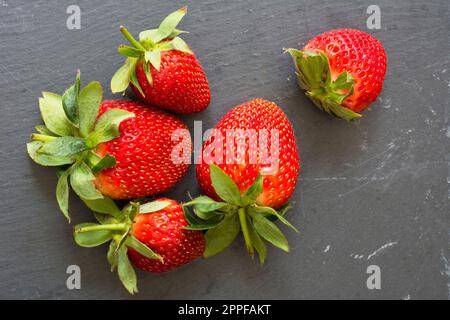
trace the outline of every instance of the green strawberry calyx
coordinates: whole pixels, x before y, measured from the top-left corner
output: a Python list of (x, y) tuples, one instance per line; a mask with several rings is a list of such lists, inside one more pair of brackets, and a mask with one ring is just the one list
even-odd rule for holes
[(70, 223), (69, 204), (69, 185), (78, 196), (85, 200), (103, 199), (103, 195), (94, 186), (95, 174), (107, 168), (113, 167), (116, 163), (115, 158), (108, 154), (102, 157), (96, 153), (96, 149), (99, 144), (112, 140), (120, 135), (119, 126), (123, 120), (134, 117), (133, 113), (119, 109), (111, 109), (107, 111), (97, 120), (99, 110), (102, 99), (102, 88), (100, 82), (93, 81), (81, 89), (80, 74), (78, 70), (75, 82), (62, 96), (54, 93), (44, 92), (39, 100), (40, 111), (44, 124), (36, 127), (37, 132), (31, 135), (31, 141), (27, 145), (27, 150), (31, 159), (42, 166), (55, 166), (59, 177), (56, 189), (56, 196), (59, 208)]
[(130, 202), (121, 211), (117, 206), (112, 199), (105, 198), (92, 201), (88, 200), (84, 200), (86, 205), (95, 212), (95, 217), (98, 223), (83, 223), (79, 224), (74, 227), (74, 240), (79, 246), (91, 248), (110, 242), (107, 257), (110, 267), (111, 272), (117, 270), (120, 280), (130, 294), (138, 293), (137, 284), (137, 279), (135, 271), (129, 260), (127, 253), (128, 248), (134, 249), (146, 258), (159, 260), (163, 263), (163, 258), (146, 245), (132, 235), (131, 231), (136, 215), (153, 213), (162, 210), (171, 203), (167, 201), (159, 200), (142, 204), (138, 202)]
[(176, 28), (179, 23), (187, 12), (187, 7), (183, 7), (167, 16), (161, 23), (158, 29), (153, 29), (142, 31), (139, 35), (139, 41), (135, 39), (125, 27), (121, 26), (120, 31), (132, 46), (124, 45), (119, 46), (118, 52), (126, 57), (125, 63), (116, 71), (111, 80), (111, 89), (113, 93), (124, 93), (130, 83), (144, 96), (145, 95), (138, 81), (136, 73), (136, 67), (138, 63), (143, 61), (143, 69), (149, 85), (153, 85), (153, 80), (150, 65), (158, 72), (161, 66), (161, 53), (164, 51), (176, 50), (190, 54), (194, 54), (189, 47), (179, 35), (186, 32)]
[[(287, 252), (289, 251), (288, 241), (273, 221), (278, 220), (297, 232), (299, 231), (283, 217), (290, 207), (288, 203), (278, 211), (270, 207), (257, 205), (256, 200), (263, 191), (263, 176), (259, 174), (253, 184), (245, 191), (241, 193), (237, 185), (224, 171), (214, 164), (210, 164), (210, 175), (213, 188), (222, 201), (217, 201), (203, 195), (183, 204), (184, 213), (189, 225), (183, 228), (190, 230), (205, 230), (206, 247), (204, 253), (205, 258), (215, 255), (227, 248), (235, 239), (241, 230), (242, 232), (248, 253), (253, 258), (255, 251), (258, 253), (261, 264), (265, 262), (267, 255), (266, 241)], [(187, 208), (192, 207), (193, 213)]]
[(329, 60), (325, 53), (321, 50), (313, 51), (303, 51), (291, 48), (284, 51), (290, 53), (294, 61), (299, 85), (302, 89), (306, 90), (306, 94), (318, 108), (328, 113), (348, 121), (362, 117), (361, 114), (355, 112), (343, 106), (343, 101), (354, 92), (354, 80), (350, 73), (346, 71), (342, 72), (335, 80), (332, 80), (330, 68)]

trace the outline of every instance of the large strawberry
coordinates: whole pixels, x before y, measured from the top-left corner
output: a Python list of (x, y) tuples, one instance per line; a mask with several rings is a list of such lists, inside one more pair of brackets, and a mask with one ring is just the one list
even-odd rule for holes
[[(187, 127), (179, 118), (153, 107), (146, 106), (141, 103), (128, 101), (104, 101), (100, 106), (99, 116), (112, 109), (125, 110), (134, 114), (134, 118), (123, 121), (119, 126), (120, 136), (110, 141), (98, 145), (96, 152), (102, 157), (109, 155), (116, 159), (115, 166), (102, 170), (96, 175), (95, 184), (103, 194), (114, 199), (129, 199), (158, 194), (168, 190), (178, 183), (185, 174), (189, 166), (192, 146), (189, 132)], [(180, 153), (176, 154), (177, 149)]]
[[(255, 99), (232, 109), (220, 120), (203, 146), (201, 158), (197, 167), (197, 179), (206, 196), (200, 196), (185, 205), (194, 207), (195, 215), (191, 222), (192, 229), (208, 229), (206, 234), (207, 244), (204, 256), (211, 256), (223, 250), (232, 242), (241, 228), (249, 252), (252, 256), (255, 248), (258, 252), (261, 262), (265, 261), (266, 251), (262, 238), (288, 252), (287, 240), (276, 226), (268, 217), (275, 217), (292, 227), (282, 216), (288, 207), (283, 207), (294, 191), (300, 169), (298, 152), (293, 128), (283, 111), (274, 103), (261, 99)], [(196, 217), (204, 221), (196, 221)], [(280, 212), (274, 210), (281, 208)]]
[(124, 92), (130, 83), (133, 90), (138, 97), (151, 104), (175, 112), (185, 114), (202, 111), (210, 104), (210, 91), (207, 79), (196, 57), (190, 48), (179, 36), (183, 32), (175, 28), (186, 13), (188, 8), (184, 7), (174, 12), (164, 19), (158, 29), (145, 30), (139, 34), (139, 42), (135, 39), (125, 27), (121, 27), (121, 31), (132, 46), (120, 45), (118, 52), (127, 57), (123, 66), (116, 72), (111, 81), (112, 92)]
[(306, 91), (306, 95), (313, 101), (316, 106), (328, 113), (349, 121), (361, 117), (359, 113), (368, 107), (377, 97), (381, 92), (386, 70), (387, 60), (384, 48), (376, 38), (362, 31), (353, 29), (337, 29), (322, 34), (315, 37), (306, 44), (302, 51), (295, 49), (287, 49), (294, 59), (300, 87)]
[(41, 112), (45, 125), (36, 127), (39, 133), (32, 135), (32, 141), (27, 146), (30, 157), (40, 165), (58, 167), (59, 177), (56, 193), (58, 203), (65, 216), (69, 219), (68, 205), (69, 191), (69, 183), (77, 195), (84, 200), (94, 202), (106, 196), (116, 199), (132, 199), (156, 194), (167, 190), (176, 184), (187, 171), (190, 159), (191, 141), (186, 125), (176, 117), (155, 108), (131, 101), (102, 101), (102, 88), (98, 82), (93, 82), (81, 89), (78, 75), (75, 84), (67, 90), (63, 96), (45, 92), (39, 101)]
[[(142, 270), (149, 272), (166, 272), (186, 264), (202, 256), (205, 246), (205, 240), (202, 232), (184, 229), (187, 225), (184, 215), (182, 206), (174, 200), (163, 198), (142, 204), (131, 202), (120, 211), (110, 199), (106, 198), (97, 202), (92, 210), (101, 211), (95, 215), (99, 223), (85, 223), (75, 226), (74, 237), (77, 244), (84, 247), (95, 247), (111, 240), (107, 257), (113, 272), (116, 268), (123, 284), (131, 294), (137, 292), (136, 275), (131, 264)], [(91, 208), (93, 203), (87, 203)]]

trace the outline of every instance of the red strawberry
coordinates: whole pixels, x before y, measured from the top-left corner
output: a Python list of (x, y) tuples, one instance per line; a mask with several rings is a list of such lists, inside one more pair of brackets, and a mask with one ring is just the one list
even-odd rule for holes
[(134, 237), (146, 245), (162, 257), (162, 261), (147, 258), (135, 250), (131, 249), (128, 250), (128, 255), (132, 263), (137, 267), (142, 270), (150, 272), (166, 272), (181, 266), (203, 255), (205, 244), (203, 232), (181, 229), (187, 225), (184, 215), (182, 206), (176, 201), (163, 198), (156, 200), (156, 202), (167, 201), (171, 204), (159, 211), (147, 214), (142, 214), (135, 217), (131, 232)]
[(362, 117), (359, 113), (368, 107), (374, 101), (381, 92), (386, 70), (387, 60), (384, 48), (376, 38), (362, 31), (353, 29), (336, 29), (317, 36), (308, 42), (302, 51), (294, 49), (288, 49), (295, 61), (300, 87), (306, 90), (306, 95), (321, 109), (329, 113), (347, 120)]
[(142, 270), (150, 272), (166, 272), (186, 264), (201, 256), (205, 247), (205, 240), (202, 231), (184, 230), (187, 225), (182, 206), (174, 200), (163, 198), (142, 204), (131, 202), (121, 210), (109, 199), (105, 198), (94, 203), (86, 202), (94, 211), (102, 212), (95, 215), (99, 223), (85, 223), (75, 226), (74, 237), (76, 244), (85, 247), (95, 247), (111, 240), (107, 257), (113, 271), (117, 268), (118, 275), (123, 284), (131, 294), (137, 291), (137, 284), (136, 275), (132, 265)]
[[(275, 208), (278, 208), (285, 204), (294, 191), (299, 171), (299, 159), (295, 137), (293, 129), (288, 119), (281, 109), (274, 103), (261, 99), (255, 99), (234, 108), (227, 113), (219, 122), (215, 127), (225, 138), (227, 129), (250, 129), (257, 130), (266, 129), (268, 130), (275, 129), (279, 130), (279, 162), (277, 171), (269, 175), (264, 175), (264, 188), (257, 200), (258, 204)], [(225, 164), (228, 150), (224, 149), (222, 164), (215, 162), (222, 170), (230, 176), (237, 185), (240, 191), (244, 191), (253, 184), (256, 178), (261, 171), (270, 165), (261, 163)], [(196, 167), (198, 181), (203, 191), (209, 196), (217, 199), (218, 198), (211, 184), (209, 169), (209, 163), (203, 161)], [(203, 150), (213, 143), (214, 139), (212, 136), (204, 143)], [(233, 152), (238, 144), (234, 143)], [(249, 158), (247, 145), (247, 153), (245, 157)], [(251, 139), (247, 139), (247, 144), (250, 140)]]
[(58, 167), (59, 177), (56, 194), (58, 203), (63, 214), (69, 219), (68, 203), (69, 199), (69, 185), (83, 201), (98, 202), (106, 196), (115, 199), (131, 199), (154, 195), (168, 190), (181, 180), (187, 171), (189, 165), (192, 146), (190, 135), (186, 125), (175, 116), (158, 109), (141, 103), (123, 100), (102, 102), (102, 89), (100, 83), (92, 82), (81, 90), (79, 74), (74, 84), (62, 96), (45, 91), (39, 101), (42, 115), (45, 125), (36, 127), (39, 133), (32, 135), (32, 141), (27, 146), (30, 157), (40, 165)]
[(121, 45), (118, 52), (127, 57), (125, 64), (116, 72), (111, 81), (111, 88), (113, 92), (124, 92), (130, 83), (133, 90), (138, 97), (151, 104), (177, 113), (185, 114), (202, 111), (210, 104), (210, 91), (207, 79), (195, 55), (188, 46), (179, 36), (183, 31), (177, 30), (176, 27), (186, 13), (188, 8), (184, 7), (166, 17), (158, 28), (144, 31), (139, 34), (139, 41), (133, 38), (126, 28), (121, 27), (121, 31), (133, 47)]
[(249, 254), (253, 256), (254, 250), (258, 252), (261, 262), (265, 260), (267, 252), (263, 239), (284, 250), (289, 251), (287, 240), (271, 219), (278, 219), (290, 227), (296, 230), (283, 216), (288, 207), (284, 207), (278, 212), (273, 208), (280, 208), (288, 199), (294, 191), (300, 168), (298, 152), (293, 128), (283, 111), (274, 103), (261, 99), (255, 99), (232, 109), (222, 118), (211, 135), (203, 146), (200, 162), (197, 166), (197, 179), (206, 195), (194, 199), (185, 205), (193, 207), (195, 214), (190, 221), (190, 228), (194, 230), (203, 230), (207, 228), (205, 258), (214, 255), (226, 248), (235, 238), (241, 229), (243, 234)]
[[(182, 121), (175, 116), (146, 105), (137, 102), (125, 101), (104, 101), (101, 105), (99, 116), (109, 109), (119, 109), (134, 113), (135, 117), (122, 122), (119, 127), (121, 135), (115, 139), (99, 145), (97, 152), (102, 158), (106, 153), (116, 158), (116, 165), (106, 169), (97, 174), (95, 182), (98, 189), (105, 195), (114, 199), (131, 199), (158, 194), (168, 190), (178, 183), (186, 173), (189, 167), (190, 153), (192, 147), (190, 139), (183, 139), (181, 144), (176, 140), (172, 140), (172, 134), (177, 130), (185, 130), (186, 137), (189, 137), (188, 128)], [(185, 150), (184, 159), (181, 163), (175, 164), (171, 157), (171, 153), (175, 146), (181, 147)]]

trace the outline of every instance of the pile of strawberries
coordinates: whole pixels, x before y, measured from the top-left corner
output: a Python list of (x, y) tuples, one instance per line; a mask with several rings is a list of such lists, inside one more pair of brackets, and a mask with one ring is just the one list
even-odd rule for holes
[[(290, 206), (286, 203), (294, 191), (300, 168), (296, 139), (291, 123), (277, 104), (261, 99), (248, 101), (230, 110), (216, 125), (205, 142), (196, 163), (197, 180), (204, 194), (181, 204), (173, 199), (151, 198), (172, 188), (182, 180), (191, 163), (192, 142), (188, 127), (175, 114), (187, 114), (201, 111), (208, 107), (211, 96), (207, 79), (191, 48), (179, 36), (186, 32), (176, 28), (188, 10), (181, 8), (165, 18), (158, 28), (141, 32), (137, 41), (125, 27), (120, 30), (130, 44), (119, 46), (118, 52), (127, 59), (111, 80), (112, 93), (125, 92), (129, 86), (140, 101), (122, 100), (103, 101), (100, 82), (91, 82), (82, 88), (79, 71), (74, 83), (61, 95), (43, 92), (39, 105), (44, 125), (38, 125), (27, 146), (29, 157), (40, 165), (55, 167), (58, 177), (56, 197), (60, 210), (70, 223), (69, 194), (70, 189), (92, 210), (96, 221), (74, 226), (74, 241), (82, 247), (92, 247), (109, 243), (107, 257), (112, 271), (117, 270), (120, 280), (130, 293), (137, 292), (137, 281), (133, 266), (148, 272), (165, 272), (181, 266), (201, 256), (210, 257), (226, 249), (241, 231), (248, 252), (252, 257), (257, 253), (262, 264), (267, 258), (267, 242), (285, 251), (289, 251), (288, 241), (275, 222), (279, 221), (298, 232), (284, 217)], [(312, 39), (303, 50), (286, 49), (293, 56), (300, 86), (320, 109), (347, 120), (355, 119), (380, 93), (386, 69), (386, 57), (381, 42), (363, 32), (349, 28), (327, 32)]]

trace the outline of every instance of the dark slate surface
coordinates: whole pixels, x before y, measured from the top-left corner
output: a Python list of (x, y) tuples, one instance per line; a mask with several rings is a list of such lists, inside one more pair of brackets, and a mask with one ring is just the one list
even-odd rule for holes
[[(209, 109), (200, 114), (183, 118), (192, 128), (193, 120), (203, 120), (205, 129), (213, 126), (229, 108), (254, 97), (262, 97), (276, 102), (283, 108), (295, 127), (301, 152), (302, 172), (294, 198), (295, 208), (288, 216), (302, 231), (301, 237), (286, 230), (292, 249), (290, 255), (271, 248), (268, 262), (263, 268), (247, 257), (241, 239), (226, 252), (208, 260), (201, 260), (175, 272), (159, 275), (139, 273), (139, 299), (204, 298), (208, 299), (253, 298), (363, 298), (416, 299), (449, 297), (449, 188), (450, 136), (448, 98), (450, 66), (448, 52), (448, 1), (376, 1), (381, 8), (382, 29), (369, 31), (383, 42), (389, 58), (389, 67), (382, 94), (360, 121), (350, 124), (331, 118), (315, 109), (295, 84), (291, 57), (282, 54), (282, 47), (301, 46), (313, 35), (333, 28), (352, 27), (366, 30), (366, 8), (372, 1), (279, 1), (210, 1), (188, 3), (190, 11), (181, 26), (191, 32), (185, 38), (196, 52), (210, 81), (213, 99)], [(0, 0), (0, 43), (1, 149), (0, 298), (61, 299), (130, 298), (114, 274), (108, 273), (104, 247), (86, 250), (76, 246), (71, 237), (71, 228), (58, 212), (54, 196), (56, 180), (52, 170), (39, 167), (27, 158), (25, 146), (34, 125), (40, 123), (37, 100), (42, 90), (61, 92), (72, 81), (76, 69), (80, 67), (85, 82), (97, 79), (106, 87), (122, 60), (115, 49), (123, 41), (117, 27), (124, 23), (134, 32), (158, 25), (161, 18), (186, 3), (167, 1), (72, 1), (82, 8), (81, 30), (67, 30), (66, 25), (66, 3), (62, 1), (22, 1)], [(80, 265), (82, 272), (82, 290), (66, 290), (66, 267), (71, 264)], [(169, 195), (185, 201), (187, 191), (198, 192), (192, 167), (188, 176)], [(372, 264), (380, 266), (382, 273), (382, 289), (370, 291), (366, 286), (366, 268)], [(88, 210), (77, 201), (73, 201), (76, 222), (91, 219)], [(108, 98), (119, 98), (106, 92)]]

